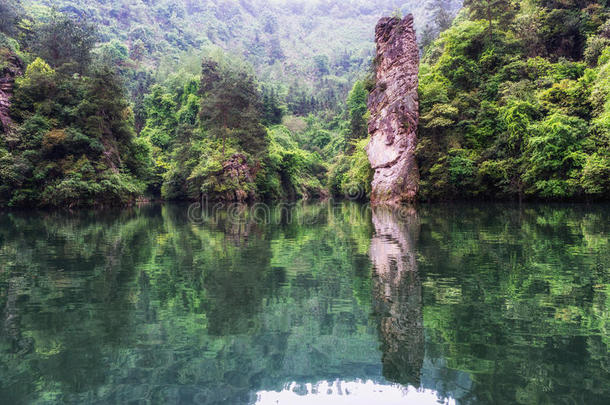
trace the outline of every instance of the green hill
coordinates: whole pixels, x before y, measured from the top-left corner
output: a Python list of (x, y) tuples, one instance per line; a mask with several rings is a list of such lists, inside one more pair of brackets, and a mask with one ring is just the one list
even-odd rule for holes
[[(217, 46), (230, 53), (242, 57), (253, 66), (259, 80), (280, 85), (298, 114), (327, 107), (334, 107), (343, 102), (355, 78), (368, 68), (374, 51), (373, 36), (374, 27), (379, 17), (396, 12), (414, 12), (417, 27), (422, 29), (431, 19), (433, 1), (378, 0), (314, 1), (292, 0), (111, 0), (22, 0), (23, 5), (29, 14), (40, 20), (47, 19), (52, 8), (64, 14), (95, 24), (103, 50), (114, 46), (129, 57), (123, 62), (157, 79), (177, 67), (185, 53), (192, 55), (209, 46)], [(442, 3), (456, 12), (462, 1), (452, 0)], [(303, 108), (301, 97), (310, 100), (314, 96), (316, 104)]]
[(470, 0), (453, 24), (427, 51), (420, 70), (421, 125), (418, 152), (422, 182), (420, 195), (422, 199), (488, 198), (503, 199), (594, 199), (610, 197), (610, 7), (606, 0), (578, 2), (569, 0), (561, 2), (551, 0), (499, 1), (490, 9), (486, 1)]
[(610, 196), (610, 115), (608, 71), (610, 62), (610, 7), (606, 0), (556, 2), (552, 0), (497, 1), (469, 0), (457, 15), (458, 2), (447, 0), (407, 1), (381, 0), (372, 1), (152, 0), (6, 1), (0, 5), (0, 66), (2, 73), (0, 160), (0, 206), (56, 206), (126, 204), (139, 198), (196, 199), (203, 197), (233, 201), (308, 198), (332, 195), (366, 198), (370, 188), (371, 171), (364, 149), (367, 142), (367, 95), (375, 84), (370, 75), (374, 26), (379, 16), (413, 11), (423, 56), (420, 71), (420, 123), (417, 153), (421, 176), (420, 200), (476, 199), (604, 200)]

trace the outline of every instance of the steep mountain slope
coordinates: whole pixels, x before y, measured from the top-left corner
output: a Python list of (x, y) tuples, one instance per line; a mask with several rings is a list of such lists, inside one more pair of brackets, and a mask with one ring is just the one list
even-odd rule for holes
[[(129, 57), (138, 67), (153, 70), (164, 63), (174, 67), (181, 51), (192, 52), (213, 44), (238, 55), (243, 55), (255, 68), (258, 77), (264, 82), (277, 81), (292, 86), (291, 93), (298, 94), (300, 90), (310, 93), (314, 89), (326, 91), (330, 105), (343, 101), (354, 77), (367, 69), (374, 52), (374, 26), (380, 17), (395, 12), (414, 13), (416, 29), (421, 31), (431, 18), (433, 0), (349, 0), (343, 1), (263, 0), (22, 0), (23, 4), (32, 14), (42, 18), (49, 13), (50, 8), (94, 23), (99, 31), (102, 42), (113, 44), (113, 39), (126, 46)], [(461, 4), (460, 0), (443, 1), (443, 6), (455, 12)]]

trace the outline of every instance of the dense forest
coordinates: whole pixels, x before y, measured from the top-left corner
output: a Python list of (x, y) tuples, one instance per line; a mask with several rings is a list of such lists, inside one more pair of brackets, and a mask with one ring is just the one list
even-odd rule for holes
[(417, 154), (421, 173), (420, 200), (467, 198), (594, 199), (610, 197), (610, 37), (609, 6), (604, 0), (581, 2), (469, 0), (462, 9), (459, 1), (433, 0), (423, 2), (383, 0), (321, 1), (63, 0), (5, 0), (0, 6), (0, 87), (13, 97), (0, 100), (0, 206), (93, 206), (127, 204), (140, 199), (197, 199), (203, 197), (232, 201), (326, 197), (331, 195), (365, 199), (370, 189), (371, 170), (364, 149), (367, 143), (367, 96), (372, 87), (373, 27), (380, 16), (413, 12), (423, 58), (420, 70), (421, 116)]
[(610, 197), (610, 9), (608, 1), (563, 1), (541, 0), (514, 2), (501, 0), (493, 2), (469, 0), (451, 28), (444, 32), (436, 42), (427, 49), (420, 73), (421, 123), (418, 151), (421, 175), (421, 198), (428, 199), (463, 197), (569, 199)]

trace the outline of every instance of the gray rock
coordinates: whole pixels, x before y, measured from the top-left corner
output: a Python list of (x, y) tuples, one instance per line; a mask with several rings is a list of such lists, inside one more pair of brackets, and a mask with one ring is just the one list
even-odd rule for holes
[(366, 149), (371, 165), (375, 172), (372, 186), (371, 203), (395, 205), (414, 201), (418, 190), (419, 176), (415, 153), (419, 115), (418, 88), (419, 53), (413, 23), (413, 17), (410, 13), (404, 19), (385, 17), (380, 20), (375, 29), (377, 49), (376, 62), (376, 86), (369, 96), (368, 105), (371, 116), (368, 128), (371, 140)]
[(23, 62), (10, 52), (0, 56), (0, 62), (3, 62), (4, 66), (0, 71), (0, 133), (8, 133), (11, 129), (13, 124), (9, 113), (11, 104), (10, 100), (12, 96), (15, 77), (21, 75), (24, 68)]

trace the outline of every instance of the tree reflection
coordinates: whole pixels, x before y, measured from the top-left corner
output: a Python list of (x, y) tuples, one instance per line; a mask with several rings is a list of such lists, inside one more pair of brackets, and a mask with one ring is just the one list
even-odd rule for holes
[(222, 211), (218, 221), (199, 225), (188, 221), (186, 206), (152, 206), (124, 212), (81, 212), (77, 214), (0, 215), (0, 316), (0, 398), (6, 402), (117, 403), (148, 401), (155, 403), (250, 403), (257, 388), (280, 390), (286, 382), (316, 381), (341, 376), (356, 378), (377, 367), (376, 346), (370, 325), (370, 264), (362, 247), (370, 242), (370, 217), (353, 205), (333, 208), (321, 204), (299, 206), (294, 214), (301, 220), (287, 220), (282, 210), (272, 210), (271, 222), (261, 224), (248, 217), (236, 224)]
[(610, 374), (609, 308), (610, 214), (608, 207), (565, 206), (421, 206), (418, 211), (375, 208), (372, 212), (354, 203), (302, 205), (294, 215), (305, 220), (293, 222), (282, 210), (270, 211), (272, 221), (261, 224), (248, 217), (236, 228), (223, 212), (218, 222), (200, 225), (189, 222), (185, 206), (146, 207), (128, 211), (33, 215), (16, 213), (0, 214), (0, 402), (15, 403), (252, 403), (255, 391), (281, 391), (288, 383), (306, 392), (306, 383), (365, 380), (409, 384), (466, 403), (608, 403)]
[(21, 403), (34, 401), (37, 390), (42, 390), (49, 401), (60, 398), (63, 392), (86, 391), (104, 383), (108, 358), (113, 358), (119, 346), (133, 342), (131, 333), (133, 304), (130, 292), (137, 273), (136, 269), (150, 254), (151, 237), (155, 234), (154, 214), (129, 211), (94, 213), (89, 212), (69, 213), (12, 213), (0, 216), (0, 304), (3, 309), (3, 321), (0, 333), (0, 398), (7, 403)]
[(424, 286), (424, 315), (426, 335), (426, 356), (447, 369), (469, 374), (472, 382), (466, 389), (445, 382), (444, 387), (457, 394), (462, 403), (579, 404), (607, 404), (610, 399), (610, 338), (607, 332), (609, 316), (610, 211), (607, 205), (565, 205), (456, 204), (423, 206), (419, 211), (422, 222), (419, 239), (419, 268)]

